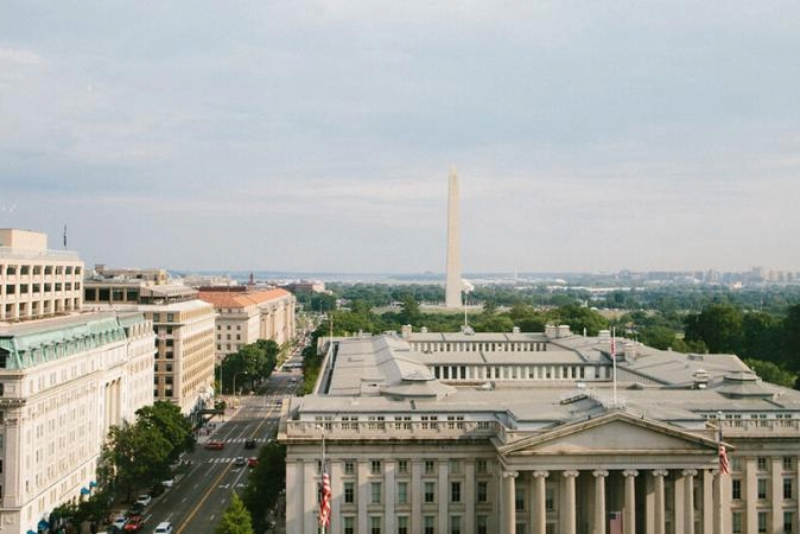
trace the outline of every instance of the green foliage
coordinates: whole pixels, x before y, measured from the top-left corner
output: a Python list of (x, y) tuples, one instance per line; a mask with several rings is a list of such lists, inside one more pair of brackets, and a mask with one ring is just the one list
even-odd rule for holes
[(703, 340), (711, 353), (736, 353), (740, 351), (742, 344), (742, 334), (743, 314), (740, 309), (728, 304), (714, 304), (705, 308), (700, 314), (687, 316), (686, 321), (686, 340), (691, 341)]
[(547, 316), (552, 324), (562, 324), (569, 325), (574, 333), (581, 334), (585, 328), (589, 336), (596, 336), (600, 330), (606, 329), (610, 326), (608, 320), (596, 311), (590, 308), (573, 304), (569, 304), (548, 312)]
[(151, 406), (140, 408), (136, 413), (138, 426), (154, 428), (169, 444), (169, 452), (167, 456), (167, 463), (173, 463), (184, 452), (190, 452), (194, 449), (195, 441), (192, 431), (192, 426), (188, 419), (182, 415), (179, 407), (169, 401), (157, 401)]
[[(235, 353), (230, 354), (222, 361), (221, 368), (223, 392), (233, 393), (234, 379), (237, 390), (241, 390), (248, 387), (259, 381), (269, 377), (277, 364), (277, 360), (281, 350), (277, 343), (273, 340), (259, 340), (254, 343), (245, 345)], [(217, 377), (221, 367), (217, 367)]]
[(745, 359), (745, 364), (749, 366), (755, 373), (765, 381), (788, 388), (791, 388), (795, 386), (798, 376), (797, 374), (786, 370), (771, 362), (749, 359)]
[(233, 492), (230, 505), (222, 516), (219, 523), (213, 532), (216, 534), (254, 534), (250, 513), (236, 493)]
[(286, 458), (286, 447), (274, 441), (261, 448), (258, 458), (258, 465), (251, 470), (243, 497), (244, 502), (252, 517), (254, 529), (261, 533), (266, 529), (268, 512), (274, 508), (278, 501), (281, 490), (285, 488)]
[(131, 425), (126, 423), (119, 427), (115, 426), (111, 428), (107, 445), (109, 451), (108, 458), (110, 462), (115, 468), (117, 482), (125, 491), (126, 499), (130, 500), (135, 490), (149, 487), (165, 477), (169, 472), (169, 455), (172, 447), (169, 441), (153, 425)]

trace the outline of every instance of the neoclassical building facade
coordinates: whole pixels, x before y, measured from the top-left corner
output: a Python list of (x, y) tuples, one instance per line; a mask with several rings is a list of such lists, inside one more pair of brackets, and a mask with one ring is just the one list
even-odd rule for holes
[(154, 336), (151, 323), (140, 313), (120, 313), (106, 312), (80, 314), (15, 324), (0, 324), (0, 534), (20, 534), (45, 530), (50, 513), (56, 507), (68, 501), (76, 501), (93, 491), (96, 469), (102, 445), (111, 426), (134, 420), (136, 410), (153, 403)]
[[(318, 533), (317, 506), (324, 436), (326, 469), (331, 475), (333, 515), (329, 533), (342, 534), (633, 534), (798, 533), (800, 470), (800, 393), (762, 382), (734, 355), (686, 355), (619, 341), (616, 361), (611, 360), (611, 338), (604, 331), (597, 339), (572, 335), (567, 327), (549, 328), (545, 334), (453, 334), (404, 332), (398, 335), (326, 340), (325, 360), (313, 394), (285, 403), (279, 438), (287, 447), (287, 534)], [(730, 459), (730, 474), (719, 473), (719, 428)]]

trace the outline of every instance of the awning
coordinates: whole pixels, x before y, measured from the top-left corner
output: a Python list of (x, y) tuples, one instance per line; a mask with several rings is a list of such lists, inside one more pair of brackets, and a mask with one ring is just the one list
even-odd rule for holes
[(82, 487), (80, 491), (81, 495), (89, 495), (91, 492), (91, 490), (85, 487)]
[(28, 530), (26, 534), (36, 534), (38, 533), (32, 530)]
[(95, 481), (90, 481), (89, 488), (90, 486), (90, 489), (97, 487), (97, 482)]
[(38, 524), (37, 526), (38, 530), (42, 531), (45, 530), (49, 529), (50, 525), (46, 520), (42, 519)]

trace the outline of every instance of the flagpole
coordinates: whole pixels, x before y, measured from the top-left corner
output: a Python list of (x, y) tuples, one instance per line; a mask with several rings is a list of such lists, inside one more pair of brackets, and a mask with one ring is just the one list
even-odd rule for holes
[[(321, 470), (323, 482), (324, 486), (324, 479), (326, 471), (325, 470), (325, 430), (322, 426), (322, 457)], [(326, 534), (326, 525), (324, 521), (321, 526), (321, 534)], [(323, 491), (324, 493), (324, 488)]]
[(615, 327), (612, 327), (611, 355), (612, 361), (612, 365), (613, 395), (613, 403), (615, 409), (617, 406), (617, 376), (616, 353)]

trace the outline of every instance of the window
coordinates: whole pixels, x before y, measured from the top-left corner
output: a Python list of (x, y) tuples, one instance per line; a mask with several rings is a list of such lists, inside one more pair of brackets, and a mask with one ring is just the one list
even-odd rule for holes
[(347, 504), (351, 504), (355, 503), (355, 499), (354, 484), (353, 482), (344, 482), (344, 502)]
[(555, 510), (555, 495), (553, 487), (546, 487), (545, 494), (545, 507), (548, 512)]
[(381, 534), (381, 516), (370, 516), (370, 534)]
[(793, 479), (789, 477), (784, 477), (783, 482), (783, 499), (793, 499)]
[(160, 322), (160, 313), (153, 313), (153, 322)]
[(355, 534), (355, 518), (351, 516), (345, 516), (343, 519), (343, 528), (344, 534)]
[(167, 322), (174, 322), (174, 314), (172, 313), (167, 313)]
[(732, 530), (733, 534), (742, 534), (742, 512), (732, 512)]
[(478, 459), (476, 462), (476, 469), (477, 473), (483, 474), (487, 472), (487, 463), (486, 459)]
[(488, 534), (488, 516), (484, 515), (479, 515), (476, 522), (477, 530), (477, 534)]
[(762, 500), (767, 499), (767, 479), (759, 478), (757, 481), (757, 498)]
[(407, 460), (398, 460), (398, 471), (399, 473), (404, 474), (408, 473), (408, 464)]
[(344, 463), (344, 473), (347, 475), (353, 475), (355, 471), (354, 466), (354, 461), (352, 460), (345, 460)]
[(783, 534), (792, 534), (794, 531), (794, 512), (784, 512), (783, 517)]
[(730, 466), (732, 471), (741, 471), (742, 467), (742, 462), (740, 457), (735, 456), (731, 456), (730, 459)]
[(732, 479), (732, 499), (737, 500), (741, 499), (741, 479)]
[(459, 474), (461, 471), (461, 462), (458, 460), (452, 460), (452, 458), (449, 462), (449, 469), (451, 473), (455, 474)]
[(382, 488), (380, 482), (371, 482), (371, 504), (381, 504), (381, 492)]
[(435, 482), (424, 482), (424, 503), (435, 503)]
[(488, 502), (488, 482), (484, 481), (478, 481), (477, 486), (477, 503), (484, 503)]
[(370, 468), (371, 474), (376, 475), (382, 474), (381, 473), (381, 461), (379, 460), (373, 460), (372, 459)]
[(763, 471), (767, 470), (767, 458), (765, 457), (758, 457), (757, 460), (757, 468), (759, 471)]
[(450, 497), (451, 503), (461, 503), (461, 482), (451, 482), (451, 493)]
[(450, 534), (461, 534), (461, 515), (454, 515), (450, 517)]
[(424, 466), (424, 470), (425, 474), (435, 474), (436, 470), (435, 469), (435, 462), (432, 460), (425, 460)]
[(515, 490), (515, 508), (517, 511), (521, 511), (525, 509), (525, 493), (524, 488), (516, 487)]
[(424, 534), (435, 534), (435, 516), (428, 515), (424, 517)]
[(408, 534), (408, 527), (409, 523), (408, 516), (397, 516), (397, 534)]
[(407, 504), (408, 500), (408, 482), (398, 482), (397, 489), (397, 504)]
[(757, 520), (758, 526), (758, 533), (767, 533), (767, 512), (758, 512)]
[(793, 457), (783, 457), (782, 462), (782, 464), (783, 470), (788, 471), (793, 470), (794, 466), (794, 461)]

